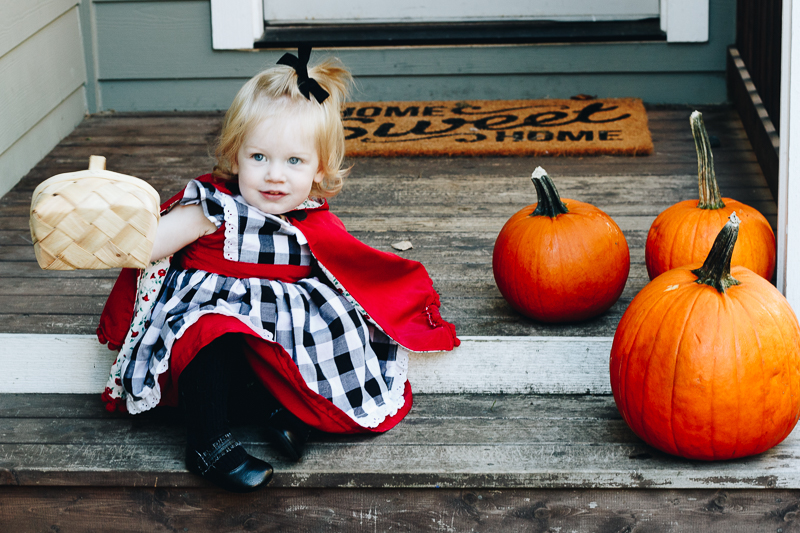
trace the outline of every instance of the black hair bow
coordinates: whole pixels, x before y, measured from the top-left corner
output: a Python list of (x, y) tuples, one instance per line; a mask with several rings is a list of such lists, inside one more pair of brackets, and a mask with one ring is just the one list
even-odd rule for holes
[(308, 62), (310, 58), (311, 47), (306, 45), (298, 47), (298, 57), (288, 53), (284, 54), (276, 63), (289, 66), (296, 71), (298, 78), (298, 89), (309, 101), (312, 93), (319, 103), (323, 103), (328, 98), (329, 93), (319, 85), (315, 79), (309, 77), (307, 69)]

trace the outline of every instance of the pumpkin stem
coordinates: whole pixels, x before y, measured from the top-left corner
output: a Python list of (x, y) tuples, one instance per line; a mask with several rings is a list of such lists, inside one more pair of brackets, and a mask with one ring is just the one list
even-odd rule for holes
[(730, 270), (733, 251), (737, 240), (740, 221), (735, 212), (730, 215), (729, 219), (716, 238), (708, 255), (702, 267), (691, 272), (699, 277), (696, 282), (712, 286), (720, 292), (725, 293), (728, 288), (741, 283), (731, 276)]
[(698, 177), (699, 199), (698, 208), (703, 209), (718, 209), (725, 206), (722, 200), (715, 175), (713, 157), (709, 137), (702, 118), (702, 113), (695, 111), (691, 114), (690, 121), (693, 136), (695, 143), (698, 161)]
[(542, 167), (537, 167), (530, 178), (536, 188), (538, 199), (538, 203), (536, 208), (530, 216), (547, 216), (551, 218), (555, 218), (560, 214), (564, 214), (569, 212), (565, 204), (562, 202), (553, 182)]

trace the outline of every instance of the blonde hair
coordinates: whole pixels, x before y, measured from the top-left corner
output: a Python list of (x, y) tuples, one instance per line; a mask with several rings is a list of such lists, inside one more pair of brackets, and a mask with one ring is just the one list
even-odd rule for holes
[(309, 100), (298, 90), (298, 75), (291, 66), (279, 65), (263, 71), (252, 78), (240, 89), (225, 116), (222, 129), (215, 148), (216, 164), (213, 171), (215, 177), (227, 180), (237, 179), (232, 169), (238, 164), (237, 156), (246, 136), (258, 122), (268, 117), (279, 117), (301, 121), (313, 131), (323, 179), (321, 183), (314, 183), (311, 190), (311, 197), (333, 197), (341, 191), (344, 178), (349, 172), (349, 168), (343, 168), (345, 150), (344, 133), (341, 117), (341, 109), (353, 77), (337, 60), (328, 59), (309, 69), (307, 74), (331, 95), (320, 104), (312, 95)]

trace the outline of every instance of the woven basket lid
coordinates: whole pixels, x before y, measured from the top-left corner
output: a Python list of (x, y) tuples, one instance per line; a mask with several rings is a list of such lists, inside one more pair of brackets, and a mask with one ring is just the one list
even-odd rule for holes
[(91, 156), (88, 170), (56, 175), (42, 182), (34, 191), (31, 204), (30, 223), (32, 238), (37, 259), (41, 268), (52, 270), (127, 268), (144, 268), (148, 265), (158, 223), (160, 200), (157, 191), (143, 180), (127, 175), (105, 170), (105, 157)]

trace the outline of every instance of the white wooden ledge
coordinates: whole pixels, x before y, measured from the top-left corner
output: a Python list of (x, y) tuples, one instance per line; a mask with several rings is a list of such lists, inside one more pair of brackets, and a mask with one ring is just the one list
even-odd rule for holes
[[(415, 393), (475, 393), (610, 394), (608, 366), (612, 337), (488, 337), (461, 337), (462, 345), (451, 352), (412, 354), (409, 366), (409, 380)], [(0, 393), (100, 393), (104, 388), (110, 367), (118, 353), (100, 345), (94, 335), (0, 334)]]

